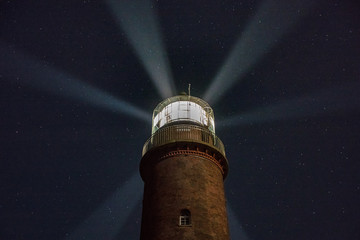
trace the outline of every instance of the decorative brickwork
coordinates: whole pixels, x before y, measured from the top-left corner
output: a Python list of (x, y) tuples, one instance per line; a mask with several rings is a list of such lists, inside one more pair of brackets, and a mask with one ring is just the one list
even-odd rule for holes
[(170, 157), (178, 155), (186, 155), (201, 156), (209, 160), (218, 166), (222, 174), (224, 174), (224, 168), (219, 161), (215, 157), (208, 154), (204, 152), (202, 152), (198, 150), (175, 150), (177, 151), (172, 151), (168, 153), (167, 153), (161, 157), (160, 156), (160, 160), (163, 160)]

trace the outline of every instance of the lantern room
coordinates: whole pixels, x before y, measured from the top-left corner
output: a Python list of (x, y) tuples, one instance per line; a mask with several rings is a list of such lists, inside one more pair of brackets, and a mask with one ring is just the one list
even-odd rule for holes
[(157, 105), (153, 113), (152, 126), (152, 135), (159, 129), (165, 126), (187, 122), (193, 124), (202, 126), (206, 128), (210, 131), (215, 134), (215, 130), (214, 117), (213, 111), (209, 105), (203, 100), (199, 98), (187, 95), (184, 92), (183, 94), (166, 99)]

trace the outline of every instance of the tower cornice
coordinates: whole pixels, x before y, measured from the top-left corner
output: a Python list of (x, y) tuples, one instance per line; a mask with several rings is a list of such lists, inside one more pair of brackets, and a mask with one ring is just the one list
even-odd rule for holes
[(140, 172), (143, 178), (145, 176), (144, 169), (152, 160), (160, 161), (174, 154), (193, 154), (201, 156), (209, 160), (218, 166), (225, 180), (228, 172), (228, 162), (225, 155), (225, 149), (221, 140), (213, 133), (203, 127), (191, 124), (177, 124), (164, 127), (160, 129), (149, 138), (144, 145), (142, 155), (143, 155), (140, 166)]

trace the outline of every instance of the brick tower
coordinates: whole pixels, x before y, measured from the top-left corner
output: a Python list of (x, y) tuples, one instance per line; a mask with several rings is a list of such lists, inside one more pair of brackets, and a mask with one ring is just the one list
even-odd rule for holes
[(200, 98), (183, 94), (169, 98), (158, 104), (153, 113), (152, 126), (152, 134), (143, 147), (142, 158), (140, 165), (140, 174), (145, 184), (144, 190), (142, 220), (140, 240), (228, 240), (229, 234), (223, 183), (228, 171), (228, 165), (223, 144), (215, 134), (214, 114), (210, 106)]

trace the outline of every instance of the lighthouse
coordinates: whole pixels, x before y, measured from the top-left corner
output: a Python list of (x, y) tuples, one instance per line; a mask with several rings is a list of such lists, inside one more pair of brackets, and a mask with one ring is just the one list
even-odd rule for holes
[(152, 122), (152, 132), (150, 137), (144, 145), (140, 165), (140, 173), (144, 183), (142, 218), (140, 240), (146, 240), (229, 240), (229, 235), (224, 188), (224, 181), (228, 172), (228, 164), (223, 143), (215, 134), (215, 120), (212, 108), (202, 99), (184, 93), (177, 96), (171, 97), (159, 103), (153, 111)]

